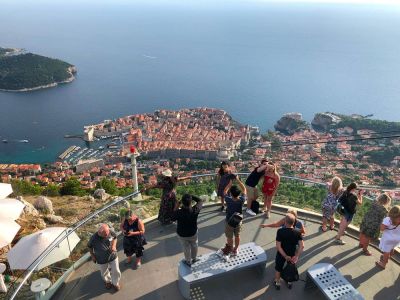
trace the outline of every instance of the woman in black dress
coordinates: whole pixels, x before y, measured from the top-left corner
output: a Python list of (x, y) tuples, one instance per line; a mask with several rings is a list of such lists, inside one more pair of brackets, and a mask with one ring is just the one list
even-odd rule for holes
[(175, 189), (177, 184), (179, 181), (189, 179), (189, 177), (183, 177), (179, 178), (172, 175), (172, 170), (167, 169), (162, 172), (162, 176), (158, 183), (154, 186), (148, 188), (158, 188), (162, 189), (162, 193), (160, 207), (159, 211), (158, 218), (162, 225), (167, 225), (172, 223), (172, 218), (174, 211), (175, 206), (177, 202), (176, 193)]
[(141, 258), (143, 255), (143, 247), (146, 243), (144, 236), (145, 230), (144, 224), (130, 209), (126, 214), (126, 215), (120, 226), (120, 228), (124, 236), (123, 241), (123, 248), (127, 258), (126, 264), (131, 264), (133, 254), (137, 255), (136, 256), (136, 267), (140, 269), (141, 263)]

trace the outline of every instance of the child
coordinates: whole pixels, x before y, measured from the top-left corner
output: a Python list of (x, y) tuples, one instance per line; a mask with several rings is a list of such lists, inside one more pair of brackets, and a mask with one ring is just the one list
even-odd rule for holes
[(384, 218), (380, 228), (383, 233), (380, 242), (379, 247), (383, 254), (380, 260), (376, 262), (376, 265), (384, 269), (385, 269), (387, 263), (395, 248), (400, 245), (400, 205), (395, 205), (397, 206), (392, 207), (389, 212), (388, 217)]
[(338, 199), (342, 193), (343, 189), (342, 180), (338, 177), (334, 177), (328, 189), (328, 194), (327, 196), (322, 203), (322, 216), (323, 214), (322, 223), (322, 231), (325, 232), (327, 231), (327, 222), (329, 219), (330, 226), (330, 230), (334, 230), (334, 215), (337, 202)]
[(217, 174), (216, 182), (217, 190), (217, 196), (220, 197), (221, 203), (221, 209), (220, 207), (221, 213), (224, 209), (224, 205), (225, 191), (227, 186), (232, 183), (232, 181), (238, 178), (237, 175), (236, 175), (231, 172), (231, 168), (229, 162), (223, 161), (220, 166), (220, 168)]
[[(227, 256), (232, 253), (232, 256), (236, 256), (237, 252), (240, 242), (240, 233), (242, 224), (240, 216), (237, 216), (237, 214), (242, 214), (242, 209), (243, 205), (246, 200), (246, 189), (243, 183), (239, 179), (238, 182), (240, 189), (236, 186), (232, 186), (232, 182), (227, 186), (225, 192), (227, 194), (229, 190), (231, 196), (225, 196), (225, 201), (227, 206), (226, 211), (225, 233), (227, 240), (225, 247), (221, 250), (223, 255)], [(233, 236), (235, 236), (235, 244), (233, 248)]]
[(364, 254), (367, 256), (371, 256), (371, 252), (367, 249), (371, 239), (378, 239), (380, 232), (380, 223), (381, 225), (383, 220), (387, 215), (389, 206), (391, 202), (391, 198), (385, 193), (379, 195), (377, 199), (372, 204), (366, 214), (365, 214), (360, 227), (360, 234), (359, 238), (360, 242), (359, 247), (363, 249)]

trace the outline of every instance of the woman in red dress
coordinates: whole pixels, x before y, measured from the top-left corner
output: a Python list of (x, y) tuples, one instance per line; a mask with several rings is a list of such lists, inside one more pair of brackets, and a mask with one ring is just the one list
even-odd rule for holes
[(266, 215), (267, 218), (269, 218), (272, 204), (273, 197), (274, 197), (276, 193), (279, 186), (280, 181), (280, 177), (278, 173), (277, 172), (276, 167), (274, 164), (270, 164), (267, 168), (265, 173), (263, 186), (262, 187), (262, 191), (264, 195), (264, 208)]

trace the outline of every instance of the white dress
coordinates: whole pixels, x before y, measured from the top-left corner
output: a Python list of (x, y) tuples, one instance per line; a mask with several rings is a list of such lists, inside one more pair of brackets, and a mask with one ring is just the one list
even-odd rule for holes
[(379, 247), (382, 252), (389, 252), (398, 246), (400, 246), (400, 226), (394, 226), (391, 221), (389, 217), (385, 217), (382, 223), (384, 225), (388, 227), (388, 228), (384, 230), (380, 241)]

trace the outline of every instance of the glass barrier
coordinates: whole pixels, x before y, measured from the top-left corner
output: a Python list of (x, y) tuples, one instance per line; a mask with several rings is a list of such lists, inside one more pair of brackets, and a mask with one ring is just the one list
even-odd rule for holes
[[(67, 224), (68, 230), (60, 234), (57, 238), (47, 249), (43, 249), (34, 263), (23, 271), (13, 273), (13, 280), (6, 295), (0, 295), (0, 299), (28, 299), (33, 297), (29, 284), (39, 278), (48, 278), (53, 285), (70, 267), (76, 267), (77, 263), (88, 251), (87, 244), (91, 235), (96, 232), (99, 224), (106, 223), (118, 233), (122, 218), (130, 208), (142, 219), (157, 215), (159, 207), (161, 191), (157, 188), (145, 192), (142, 197), (137, 197), (139, 193), (134, 193), (124, 197), (116, 197), (101, 208), (95, 211), (73, 224)], [(326, 184), (296, 177), (282, 176), (279, 188), (273, 202), (320, 213), (322, 200), (327, 196), (327, 188)], [(176, 189), (178, 200), (185, 193), (193, 194), (202, 198), (205, 202), (216, 203), (220, 201), (215, 192), (216, 188), (215, 173), (190, 176), (190, 180), (180, 182)], [(368, 202), (358, 211), (354, 221), (355, 226), (360, 223), (363, 215), (369, 206)], [(64, 259), (52, 262), (53, 257), (59, 257), (60, 247), (64, 252)], [(240, 178), (245, 179), (248, 173), (239, 173)], [(260, 190), (258, 201), (262, 204), (262, 194)]]

